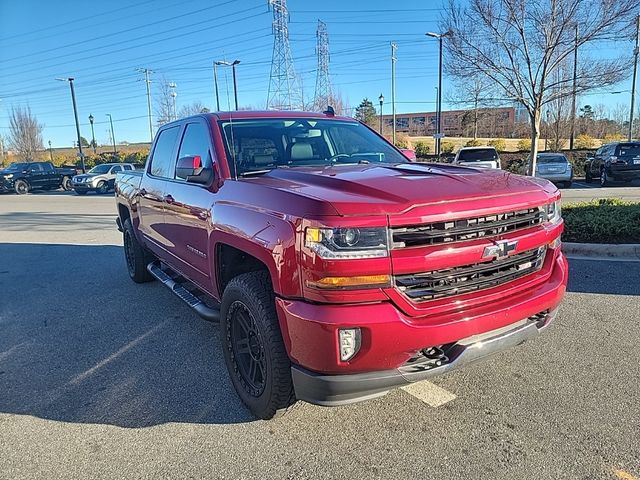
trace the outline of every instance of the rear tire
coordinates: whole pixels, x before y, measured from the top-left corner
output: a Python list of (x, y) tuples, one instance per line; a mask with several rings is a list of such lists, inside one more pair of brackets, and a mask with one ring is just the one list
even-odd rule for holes
[(585, 175), (585, 179), (586, 183), (592, 183), (593, 179), (593, 178), (590, 171), (589, 167), (587, 167)]
[(130, 219), (126, 219), (123, 226), (123, 239), (125, 255), (125, 259), (129, 275), (134, 282), (139, 283), (143, 283), (151, 281), (154, 277), (149, 273), (146, 267), (153, 260), (153, 256), (141, 246), (136, 238), (134, 232)]
[(30, 189), (29, 185), (26, 181), (22, 180), (18, 180), (14, 182), (14, 187), (16, 194), (20, 195), (24, 195), (28, 193), (29, 193)]
[(220, 330), (225, 362), (233, 384), (241, 400), (256, 417), (267, 420), (273, 418), (276, 414), (283, 413), (296, 402), (291, 375), (291, 365), (283, 341), (275, 308), (274, 294), (268, 272), (250, 272), (238, 276), (232, 279), (225, 289), (222, 297)]
[(83, 190), (75, 190), (75, 192), (78, 196), (79, 195), (83, 196), (87, 194), (87, 191)]
[(70, 178), (66, 176), (62, 178), (61, 186), (64, 191), (68, 191), (72, 190), (72, 183)]
[(572, 181), (567, 181), (563, 183), (564, 188), (571, 188), (572, 184)]

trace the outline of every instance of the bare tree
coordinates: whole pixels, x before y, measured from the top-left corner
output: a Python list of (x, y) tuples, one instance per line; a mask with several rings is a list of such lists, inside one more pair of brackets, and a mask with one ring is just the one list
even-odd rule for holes
[(182, 118), (201, 113), (208, 113), (210, 110), (204, 106), (201, 102), (197, 101), (189, 105), (183, 106), (178, 113), (178, 118)]
[(27, 161), (31, 161), (35, 160), (38, 151), (43, 149), (42, 131), (44, 126), (38, 122), (36, 117), (32, 113), (29, 106), (13, 108), (12, 106), (10, 117), (9, 146), (17, 154), (19, 158)]
[(471, 135), (475, 141), (478, 136), (478, 127), (483, 111), (486, 107), (492, 106), (495, 102), (493, 98), (492, 88), (492, 83), (489, 78), (479, 73), (471, 78), (457, 79), (453, 93), (448, 95), (450, 102), (461, 104), (471, 109), (463, 115), (462, 122), (463, 126), (471, 126)]
[(447, 32), (448, 72), (456, 78), (471, 78), (481, 72), (492, 80), (497, 88), (508, 98), (523, 105), (530, 118), (531, 139), (530, 168), (534, 171), (540, 133), (542, 109), (550, 102), (573, 94), (572, 78), (554, 81), (552, 74), (566, 59), (571, 57), (576, 46), (580, 51), (582, 64), (578, 65), (575, 90), (577, 94), (617, 83), (628, 75), (628, 65), (620, 60), (586, 59), (585, 45), (599, 40), (630, 34), (633, 19), (639, 8), (637, 0), (470, 0), (463, 4), (458, 0), (450, 0), (444, 15), (443, 26)]
[(160, 80), (160, 84), (158, 89), (156, 89), (155, 108), (154, 108), (157, 124), (162, 125), (175, 119), (174, 105), (173, 90), (170, 86), (171, 83), (163, 76)]

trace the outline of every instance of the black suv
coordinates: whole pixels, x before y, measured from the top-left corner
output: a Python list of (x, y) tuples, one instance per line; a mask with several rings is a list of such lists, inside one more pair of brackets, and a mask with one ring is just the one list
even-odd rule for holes
[(586, 180), (588, 184), (594, 179), (599, 178), (600, 186), (609, 186), (614, 181), (620, 181), (629, 182), (640, 178), (640, 142), (616, 142), (603, 145), (596, 151), (593, 157), (587, 159), (585, 165)]
[(0, 192), (7, 192), (14, 191), (18, 194), (25, 194), (35, 189), (51, 190), (61, 187), (65, 190), (72, 190), (71, 178), (76, 174), (75, 168), (55, 168), (51, 162), (25, 162), (23, 163), (12, 163), (7, 168), (0, 170)]

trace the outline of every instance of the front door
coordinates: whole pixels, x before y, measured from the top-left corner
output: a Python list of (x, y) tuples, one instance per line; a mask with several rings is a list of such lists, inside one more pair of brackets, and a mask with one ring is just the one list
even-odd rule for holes
[[(167, 183), (164, 208), (165, 220), (165, 233), (172, 266), (211, 293), (211, 273), (214, 261), (209, 239), (212, 228), (210, 214), (214, 195), (206, 185), (191, 183), (177, 177)], [(188, 156), (200, 156), (203, 167), (213, 166), (212, 146), (206, 120), (197, 118), (188, 121), (183, 132), (178, 151), (177, 159)]]

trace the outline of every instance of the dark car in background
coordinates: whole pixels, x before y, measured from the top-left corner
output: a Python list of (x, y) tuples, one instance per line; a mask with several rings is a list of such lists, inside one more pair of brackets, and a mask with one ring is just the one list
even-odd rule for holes
[(9, 192), (14, 191), (18, 194), (26, 194), (33, 190), (39, 189), (46, 190), (61, 188), (65, 190), (71, 190), (71, 179), (77, 173), (75, 168), (55, 168), (51, 162), (23, 162), (19, 163), (12, 163), (6, 168), (0, 171), (0, 192)]
[(601, 186), (610, 186), (612, 182), (623, 181), (628, 183), (636, 179), (640, 179), (640, 142), (636, 141), (629, 142), (616, 142), (603, 145), (596, 151), (593, 157), (587, 159), (585, 166), (586, 181), (589, 183), (598, 178)]

